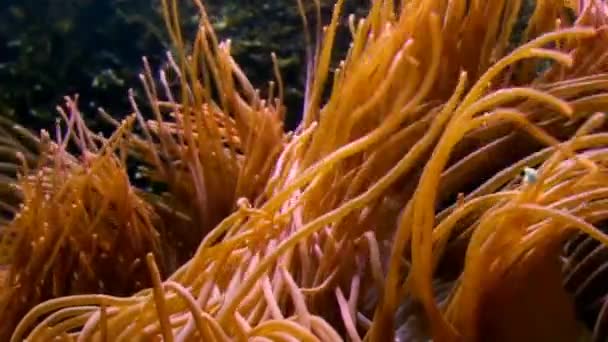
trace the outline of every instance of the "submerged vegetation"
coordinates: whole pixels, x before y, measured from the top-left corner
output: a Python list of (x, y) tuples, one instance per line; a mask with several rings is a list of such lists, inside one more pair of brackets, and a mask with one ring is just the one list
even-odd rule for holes
[[(346, 16), (344, 0), (337, 1), (329, 24), (322, 29), (308, 24), (310, 55), (301, 124), (292, 132), (285, 133), (285, 89), (278, 57), (271, 56), (273, 79), (263, 92), (256, 89), (233, 58), (231, 41), (219, 41), (202, 2), (192, 1), (201, 16), (196, 37), (187, 44), (177, 1), (165, 0), (162, 11), (174, 49), (158, 72), (144, 59), (141, 94), (128, 93), (132, 111), (120, 122), (102, 110), (99, 115), (116, 127), (110, 138), (95, 134), (85, 124), (76, 98), (67, 98), (55, 130), (35, 136), (21, 127), (2, 122), (0, 150), (8, 161), (0, 165), (8, 176), (0, 179), (3, 259), (6, 280), (0, 287), (0, 340), (162, 341), (393, 341), (546, 341), (605, 340), (608, 335), (605, 266), (608, 255), (608, 137), (605, 113), (608, 109), (608, 7), (599, 0), (579, 1), (576, 7), (557, 0), (450, 1), (446, 0), (374, 1), (365, 17)], [(334, 71), (331, 63), (340, 23), (347, 22), (352, 41), (346, 56)], [(128, 160), (139, 165), (134, 178), (157, 187), (153, 192), (137, 187), (127, 171)], [(306, 20), (317, 4), (297, 1)]]

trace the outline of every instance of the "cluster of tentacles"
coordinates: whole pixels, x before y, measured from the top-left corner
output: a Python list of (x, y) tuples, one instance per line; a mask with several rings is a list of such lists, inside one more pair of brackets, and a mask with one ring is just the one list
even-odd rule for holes
[[(301, 125), (295, 132), (283, 133), (283, 86), (278, 68), (265, 96), (253, 87), (230, 56), (230, 42), (218, 43), (202, 3), (196, 0), (201, 16), (198, 34), (187, 49), (180, 28), (177, 1), (164, 1), (165, 19), (176, 49), (157, 76), (145, 60), (141, 79), (149, 113), (142, 111), (134, 93), (130, 94), (134, 112), (123, 122), (115, 122), (117, 131), (110, 139), (88, 132), (74, 101), (69, 98), (53, 140), (45, 133), (39, 142), (41, 156), (32, 171), (20, 153), (24, 171), (12, 190), (20, 195), (21, 208), (2, 202), (15, 216), (2, 231), (11, 237), (8, 279), (0, 293), (0, 322), (11, 322), (0, 334), (15, 340), (129, 341), (137, 340), (192, 341), (391, 341), (573, 341), (586, 336), (598, 341), (608, 338), (606, 287), (608, 200), (608, 129), (604, 112), (608, 110), (608, 8), (599, 0), (579, 1), (578, 6), (565, 7), (563, 1), (484, 0), (458, 1), (440, 0), (374, 1), (366, 18), (348, 17), (352, 43), (345, 59), (333, 70), (332, 49), (343, 18), (343, 0), (337, 1), (331, 23), (317, 31), (318, 45), (313, 50)], [(149, 193), (131, 185), (126, 171), (130, 157), (141, 164), (137, 176), (163, 189)], [(70, 145), (81, 152), (70, 155)]]

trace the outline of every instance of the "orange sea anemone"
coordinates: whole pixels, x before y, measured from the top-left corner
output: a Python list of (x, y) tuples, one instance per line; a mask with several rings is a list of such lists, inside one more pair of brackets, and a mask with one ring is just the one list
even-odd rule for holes
[[(584, 1), (569, 7), (557, 0), (536, 1), (533, 6), (523, 0), (471, 1), (426, 0), (374, 1), (366, 18), (348, 17), (352, 43), (344, 60), (332, 70), (332, 51), (343, 13), (343, 0), (337, 0), (331, 22), (326, 26), (311, 64), (302, 121), (296, 132), (283, 133), (282, 81), (277, 66), (271, 92), (263, 96), (250, 84), (230, 55), (230, 42), (218, 43), (202, 3), (195, 0), (200, 10), (199, 32), (188, 49), (180, 29), (177, 1), (163, 1), (165, 20), (176, 49), (157, 79), (144, 62), (143, 87), (152, 112), (148, 121), (131, 94), (134, 112), (112, 138), (93, 140), (76, 116), (65, 115), (81, 145), (98, 147), (80, 160), (57, 148), (42, 153), (50, 161), (23, 177), (23, 184), (46, 184), (54, 173), (68, 177), (49, 195), (58, 196), (49, 215), (98, 217), (105, 227), (120, 227), (139, 272), (119, 284), (145, 284), (144, 273), (152, 286), (136, 293), (92, 289), (99, 294), (50, 292), (55, 297), (32, 308), (15, 328), (10, 341), (62, 338), (67, 340), (260, 341), (416, 341), (420, 340), (451, 341), (571, 341), (590, 334), (597, 341), (606, 338), (604, 290), (601, 285), (608, 236), (602, 230), (608, 212), (606, 111), (608, 107), (608, 13), (602, 1)], [(140, 176), (167, 186), (161, 195), (132, 191), (124, 167), (127, 152), (143, 164)], [(22, 225), (23, 219), (44, 223), (45, 212), (31, 213), (27, 201), (12, 224), (22, 244), (41, 238), (21, 226), (45, 230), (39, 225)], [(71, 246), (92, 224), (70, 224), (71, 233), (62, 235), (75, 252), (90, 252), (90, 237)], [(108, 193), (105, 184), (119, 182), (124, 192)], [(13, 260), (13, 274), (24, 273), (28, 265)], [(181, 264), (169, 277), (162, 272), (175, 261)], [(85, 253), (87, 268), (102, 257)], [(21, 288), (14, 276), (6, 293)], [(90, 212), (84, 209), (106, 203), (106, 210)], [(141, 134), (133, 133), (128, 125), (137, 120)], [(53, 289), (51, 280), (41, 284), (45, 292)], [(51, 165), (56, 165), (51, 175), (40, 178)], [(61, 242), (47, 245), (61, 251)], [(149, 273), (143, 271), (143, 252)], [(58, 264), (48, 274), (62, 271)]]

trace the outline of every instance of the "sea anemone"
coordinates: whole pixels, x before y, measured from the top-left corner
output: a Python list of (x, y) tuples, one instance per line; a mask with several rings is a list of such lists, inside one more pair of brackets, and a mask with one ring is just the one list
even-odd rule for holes
[[(16, 186), (22, 198), (19, 210), (13, 219), (2, 231), (7, 237), (12, 236), (7, 280), (10, 285), (0, 294), (0, 315), (4, 323), (0, 329), (0, 336), (8, 336), (17, 322), (13, 321), (24, 315), (32, 307), (42, 301), (61, 296), (84, 293), (107, 293), (128, 295), (151, 284), (144, 261), (146, 253), (161, 254), (161, 245), (151, 206), (138, 196), (129, 181), (124, 164), (117, 150), (123, 144), (126, 126), (119, 129), (102, 147), (83, 126), (74, 100), (68, 99), (66, 104), (70, 113), (67, 131), (63, 134), (58, 130), (59, 141), (53, 142), (44, 134), (41, 143), (41, 151), (35, 172), (26, 175), (17, 181)], [(66, 152), (67, 145), (73, 141), (81, 148), (81, 157), (77, 158)], [(125, 271), (116, 272), (117, 268)]]
[[(153, 116), (147, 122), (132, 93), (133, 114), (122, 124), (116, 121), (117, 133), (97, 146), (77, 115), (65, 116), (85, 154), (79, 160), (56, 148), (41, 153), (46, 159), (21, 182), (41, 187), (58, 174), (67, 174), (56, 192), (53, 212), (32, 213), (27, 198), (12, 224), (21, 244), (38, 242), (45, 217), (62, 213), (61, 219), (97, 215), (102, 225), (119, 225), (127, 243), (144, 248), (128, 247), (133, 260), (147, 263), (150, 287), (133, 294), (135, 287), (105, 291), (75, 286), (73, 292), (50, 292), (53, 298), (32, 308), (14, 329), (11, 341), (63, 338), (68, 340), (261, 341), (398, 341), (575, 340), (590, 330), (597, 341), (606, 337), (606, 307), (601, 280), (608, 237), (602, 230), (608, 201), (605, 117), (608, 95), (607, 9), (601, 1), (586, 1), (569, 9), (559, 0), (537, 1), (531, 11), (522, 0), (482, 1), (414, 0), (373, 2), (366, 18), (348, 20), (352, 43), (345, 58), (331, 74), (333, 46), (342, 16), (343, 0), (337, 0), (331, 22), (324, 30), (311, 63), (301, 124), (295, 132), (283, 133), (282, 82), (279, 71), (265, 98), (250, 84), (230, 55), (230, 42), (218, 43), (202, 3), (196, 0), (202, 22), (191, 47), (185, 48), (176, 1), (163, 1), (165, 20), (176, 47), (156, 79), (146, 61), (141, 81)], [(66, 260), (79, 253), (89, 257), (83, 267), (103, 259), (90, 251), (92, 236), (72, 245), (92, 225), (75, 221), (70, 231), (53, 227), (70, 248)], [(128, 152), (141, 164), (141, 177), (167, 187), (161, 195), (130, 191), (124, 159)], [(27, 285), (47, 292), (54, 289), (51, 279)], [(144, 284), (142, 268), (132, 278), (115, 284)], [(15, 254), (11, 267), (17, 275), (28, 270)], [(106, 192), (103, 184), (122, 183), (123, 193)], [(164, 275), (169, 259), (181, 264), (169, 277)], [(30, 262), (46, 265), (49, 254), (39, 252)], [(64, 264), (55, 264), (50, 274), (65, 275)], [(13, 278), (6, 293), (19, 290), (21, 282)], [(84, 210), (114, 203), (114, 210)], [(139, 122), (139, 135), (129, 129), (133, 121)], [(48, 246), (61, 251), (64, 245), (55, 242)], [(125, 217), (121, 210), (143, 212)], [(57, 165), (48, 176), (43, 176), (50, 165)], [(87, 274), (101, 278), (100, 270)]]

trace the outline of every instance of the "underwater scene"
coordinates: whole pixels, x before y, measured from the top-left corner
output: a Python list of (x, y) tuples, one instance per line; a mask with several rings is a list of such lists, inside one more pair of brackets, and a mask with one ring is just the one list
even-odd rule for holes
[(608, 2), (602, 0), (5, 0), (0, 5), (0, 341), (155, 341), (358, 342), (608, 341)]

